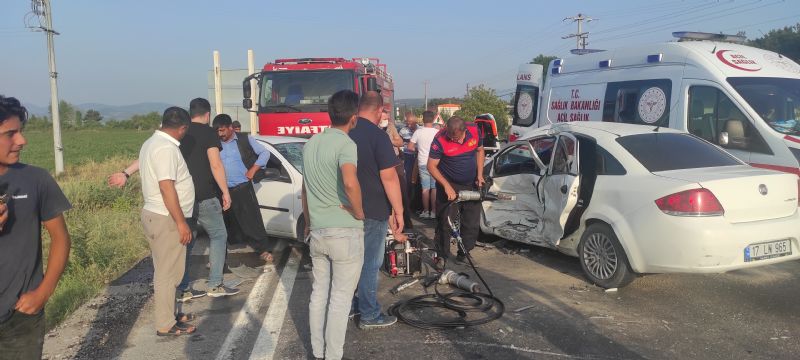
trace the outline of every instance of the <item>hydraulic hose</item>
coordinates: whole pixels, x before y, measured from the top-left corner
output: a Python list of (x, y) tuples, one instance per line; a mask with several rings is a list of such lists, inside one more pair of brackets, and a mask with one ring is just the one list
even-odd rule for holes
[[(460, 328), (475, 326), (487, 323), (502, 317), (505, 307), (502, 301), (495, 296), (490, 288), (475, 266), (471, 257), (464, 247), (459, 230), (451, 227), (456, 239), (457, 244), (466, 257), (472, 269), (478, 277), (488, 293), (476, 292), (470, 292), (459, 290), (448, 293), (441, 293), (438, 288), (438, 280), (434, 288), (435, 292), (431, 294), (425, 294), (393, 304), (388, 310), (391, 315), (395, 316), (401, 321), (411, 326), (425, 330)], [(436, 317), (432, 316), (413, 316), (421, 309), (437, 309), (451, 314)], [(439, 219), (446, 213), (450, 206), (459, 200), (447, 202), (445, 207), (437, 214)], [(447, 218), (448, 224), (453, 225), (448, 214)], [(433, 275), (438, 278), (442, 273)]]

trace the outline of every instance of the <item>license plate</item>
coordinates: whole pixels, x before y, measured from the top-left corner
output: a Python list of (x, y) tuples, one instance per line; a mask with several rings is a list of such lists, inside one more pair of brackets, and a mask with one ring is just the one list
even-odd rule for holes
[(786, 240), (782, 240), (749, 245), (744, 250), (744, 261), (747, 262), (762, 260), (791, 255), (791, 243), (787, 238)]

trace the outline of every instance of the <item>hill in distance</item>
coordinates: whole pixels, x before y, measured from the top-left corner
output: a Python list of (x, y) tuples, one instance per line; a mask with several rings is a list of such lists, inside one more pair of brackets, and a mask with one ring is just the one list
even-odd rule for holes
[[(113, 119), (120, 120), (124, 120), (128, 119), (134, 115), (141, 114), (146, 114), (154, 111), (160, 113), (169, 107), (174, 105), (165, 103), (153, 102), (140, 103), (129, 105), (110, 105), (98, 103), (87, 103), (74, 105), (83, 113), (91, 109), (98, 111), (103, 116), (103, 120), (106, 121)], [(33, 104), (24, 104), (30, 114), (40, 116), (49, 116), (49, 106), (40, 106)]]

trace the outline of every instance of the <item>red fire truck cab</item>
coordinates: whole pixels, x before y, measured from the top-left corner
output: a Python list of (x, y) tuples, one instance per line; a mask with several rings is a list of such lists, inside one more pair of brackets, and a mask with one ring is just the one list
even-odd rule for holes
[[(376, 58), (356, 58), (348, 60), (343, 58), (302, 58), (298, 59), (279, 59), (265, 65), (262, 71), (250, 75), (243, 81), (243, 107), (249, 110), (257, 112), (259, 117), (257, 133), (261, 135), (279, 135), (309, 137), (322, 131), (330, 125), (327, 102), (330, 96), (340, 90), (351, 90), (360, 95), (369, 90), (379, 91), (383, 95), (385, 108), (393, 120), (394, 89), (391, 75), (387, 72), (386, 65)], [(257, 81), (260, 94), (255, 102), (251, 99), (251, 84), (253, 80)]]

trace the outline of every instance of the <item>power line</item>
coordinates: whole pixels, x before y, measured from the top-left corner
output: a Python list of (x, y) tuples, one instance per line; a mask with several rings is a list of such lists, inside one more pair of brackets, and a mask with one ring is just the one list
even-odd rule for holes
[[(672, 16), (679, 15), (689, 12), (706, 11), (719, 5), (718, 3), (710, 2), (712, 3), (707, 3), (697, 6), (693, 6), (664, 14), (648, 18), (632, 23), (621, 25), (607, 29), (601, 29), (594, 32), (594, 35), (612, 33), (622, 31), (629, 32), (639, 26), (644, 25), (652, 25), (653, 23), (657, 23)], [(731, 3), (734, 0), (730, 0)]]
[(673, 30), (675, 26), (681, 26), (693, 24), (700, 20), (704, 21), (722, 18), (742, 13), (752, 11), (777, 4), (783, 1), (780, 0), (772, 3), (763, 4), (758, 6), (740, 10), (741, 11), (729, 12), (731, 11), (755, 4), (757, 2), (762, 2), (759, 0), (758, 1), (743, 5), (727, 9), (722, 11), (723, 14), (716, 16), (701, 15), (688, 18), (683, 20), (661, 25), (646, 31), (638, 31), (632, 34), (616, 37), (608, 37), (595, 40), (596, 41), (615, 40), (629, 38), (639, 36), (656, 32), (672, 28)]
[(796, 14), (794, 15), (778, 18), (776, 18), (768, 20), (762, 22), (745, 25), (723, 29), (721, 31), (741, 30), (754, 26), (772, 23), (775, 22), (790, 19), (797, 19), (800, 15), (800, 14)]

